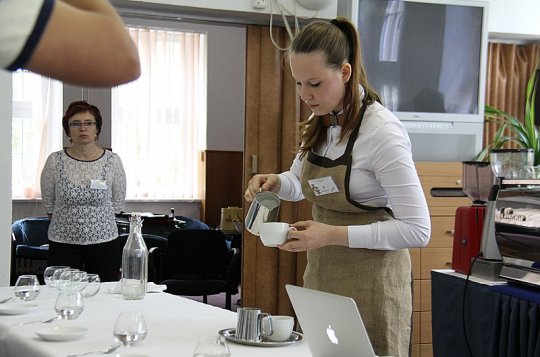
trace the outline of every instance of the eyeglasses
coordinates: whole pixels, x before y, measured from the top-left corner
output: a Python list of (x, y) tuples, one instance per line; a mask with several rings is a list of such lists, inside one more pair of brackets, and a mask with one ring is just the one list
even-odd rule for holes
[(69, 123), (69, 127), (74, 128), (87, 127), (91, 127), (96, 125), (96, 122), (90, 121), (78, 122), (77, 121)]

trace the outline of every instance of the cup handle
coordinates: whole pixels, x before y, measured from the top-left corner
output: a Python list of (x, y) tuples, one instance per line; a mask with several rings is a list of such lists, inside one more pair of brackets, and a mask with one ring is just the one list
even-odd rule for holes
[[(263, 335), (266, 336), (271, 336), (273, 333), (272, 318), (271, 314), (267, 313), (262, 313), (258, 316), (260, 317), (260, 322), (262, 327), (261, 330)], [(265, 330), (263, 322), (264, 317), (266, 317), (268, 319), (269, 333), (266, 331)]]

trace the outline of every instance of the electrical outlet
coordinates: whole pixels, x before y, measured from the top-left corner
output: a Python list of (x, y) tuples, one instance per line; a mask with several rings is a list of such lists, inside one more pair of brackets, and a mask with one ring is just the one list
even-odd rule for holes
[(254, 8), (259, 9), (265, 9), (267, 6), (267, 0), (252, 0), (252, 4)]

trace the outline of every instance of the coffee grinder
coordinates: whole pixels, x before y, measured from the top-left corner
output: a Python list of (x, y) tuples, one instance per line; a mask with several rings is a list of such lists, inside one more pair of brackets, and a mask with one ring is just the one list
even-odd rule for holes
[(463, 187), (463, 191), (472, 201), (472, 205), (459, 207), (456, 209), (452, 258), (452, 269), (463, 274), (470, 274), (472, 261), (479, 256), (483, 230), (485, 225), (484, 218), (490, 190), (494, 182), (494, 178), (491, 167), (489, 162), (479, 161), (464, 161), (462, 164), (463, 172), (462, 177)]

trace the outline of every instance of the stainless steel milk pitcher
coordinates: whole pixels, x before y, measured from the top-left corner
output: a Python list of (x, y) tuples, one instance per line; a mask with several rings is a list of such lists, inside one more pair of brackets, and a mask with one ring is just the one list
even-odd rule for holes
[(281, 202), (279, 198), (276, 194), (269, 191), (260, 191), (255, 196), (246, 216), (245, 222), (245, 226), (248, 231), (254, 235), (259, 236), (260, 225), (266, 222), (273, 222), (277, 221)]
[(238, 318), (237, 327), (235, 333), (235, 338), (253, 342), (260, 342), (263, 336), (262, 325), (263, 318), (267, 317), (269, 330), (264, 332), (267, 336), (273, 333), (272, 323), (270, 314), (261, 312), (261, 309), (247, 307), (245, 308), (237, 308), (237, 314)]

